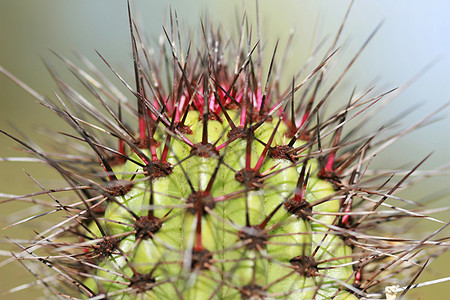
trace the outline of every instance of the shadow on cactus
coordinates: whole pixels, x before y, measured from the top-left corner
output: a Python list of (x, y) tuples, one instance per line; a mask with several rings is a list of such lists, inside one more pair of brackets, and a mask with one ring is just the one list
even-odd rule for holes
[[(413, 285), (427, 263), (449, 245), (433, 239), (447, 224), (436, 219), (429, 219), (442, 225), (441, 229), (425, 237), (414, 239), (407, 237), (404, 219), (426, 219), (419, 206), (408, 210), (412, 203), (393, 195), (409, 178), (425, 159), (406, 173), (368, 171), (371, 159), (404, 132), (390, 134), (388, 138), (377, 138), (390, 132), (390, 124), (367, 136), (358, 135), (358, 129), (366, 122), (364, 114), (394, 90), (372, 97), (372, 91), (349, 91), (348, 103), (332, 114), (327, 114), (325, 108), (334, 96), (333, 92), (376, 31), (372, 34), (336, 80), (324, 90), (327, 66), (336, 59), (339, 34), (325, 57), (315, 66), (308, 65), (284, 87), (278, 80), (286, 56), (277, 64), (277, 44), (268, 67), (262, 67), (262, 45), (243, 16), (239, 36), (231, 38), (208, 21), (202, 22), (200, 42), (183, 49), (178, 18), (171, 14), (169, 30), (163, 29), (164, 42), (157, 51), (150, 51), (129, 15), (135, 80), (135, 85), (128, 83), (102, 58), (117, 78), (130, 92), (125, 96), (82, 57), (86, 72), (61, 55), (56, 54), (83, 85), (90, 96), (77, 91), (52, 72), (59, 89), (53, 101), (39, 95), (4, 69), (0, 70), (27, 90), (42, 104), (60, 116), (76, 131), (77, 135), (63, 133), (68, 140), (66, 146), (84, 150), (76, 157), (62, 153), (47, 153), (3, 131), (5, 135), (15, 140), (27, 151), (59, 172), (68, 185), (58, 190), (42, 188), (41, 192), (3, 200), (10, 201), (47, 194), (68, 217), (26, 243), (10, 240), (22, 250), (13, 257), (33, 261), (41, 268), (29, 267), (48, 295), (74, 299), (339, 299), (382, 298), (386, 287), (402, 285), (391, 289), (393, 294), (403, 295)], [(67, 205), (60, 201), (59, 191), (73, 192), (72, 200)], [(13, 224), (18, 225), (44, 215), (39, 214)], [(424, 125), (429, 118), (425, 118), (407, 131)]]

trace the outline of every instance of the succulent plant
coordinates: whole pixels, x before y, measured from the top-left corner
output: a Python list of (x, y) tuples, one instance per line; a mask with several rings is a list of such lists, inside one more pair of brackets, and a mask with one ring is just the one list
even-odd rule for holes
[[(16, 258), (33, 260), (43, 267), (37, 272), (30, 270), (49, 295), (62, 298), (127, 299), (351, 299), (383, 297), (385, 288), (397, 284), (403, 285), (392, 293), (407, 292), (430, 258), (438, 255), (445, 245), (432, 238), (447, 226), (441, 221), (442, 227), (425, 238), (416, 240), (396, 236), (406, 230), (406, 220), (429, 217), (419, 210), (410, 210), (388, 203), (425, 159), (397, 179), (393, 172), (373, 173), (368, 170), (372, 157), (399, 136), (397, 132), (384, 139), (378, 139), (378, 134), (387, 134), (390, 124), (369, 135), (358, 135), (358, 130), (373, 107), (393, 90), (374, 96), (367, 91), (349, 90), (347, 103), (330, 114), (325, 108), (335, 95), (335, 89), (374, 34), (375, 30), (337, 79), (324, 91), (327, 65), (338, 56), (335, 42), (320, 63), (293, 77), (292, 82), (283, 86), (276, 75), (283, 67), (274, 63), (278, 44), (267, 67), (262, 64), (263, 43), (256, 40), (244, 16), (239, 37), (230, 38), (209, 20), (204, 20), (200, 29), (200, 42), (182, 50), (182, 34), (175, 14), (171, 14), (169, 30), (164, 29), (165, 41), (157, 51), (150, 50), (129, 15), (135, 82), (130, 84), (102, 57), (105, 63), (130, 93), (123, 95), (88, 62), (86, 72), (60, 54), (56, 54), (86, 89), (82, 92), (74, 89), (49, 68), (59, 88), (52, 100), (43, 97), (2, 68), (0, 70), (34, 95), (39, 103), (49, 108), (71, 126), (77, 135), (65, 133), (65, 147), (75, 147), (80, 155), (47, 153), (28, 142), (2, 130), (3, 134), (13, 139), (27, 151), (59, 172), (68, 185), (58, 190), (42, 188), (42, 192), (7, 199), (31, 198), (39, 194), (48, 194), (56, 202), (56, 208), (33, 216), (14, 225), (57, 211), (64, 211), (67, 217), (26, 243), (12, 240), (23, 252), (14, 254)], [(71, 192), (71, 202), (63, 202), (55, 192)]]

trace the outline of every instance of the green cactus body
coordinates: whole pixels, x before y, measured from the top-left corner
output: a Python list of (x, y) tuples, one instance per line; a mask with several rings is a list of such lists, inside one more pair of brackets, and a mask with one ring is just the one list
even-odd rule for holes
[[(181, 295), (186, 299), (251, 299), (258, 297), (293, 299), (327, 298), (338, 295), (351, 295), (339, 291), (343, 283), (353, 284), (353, 271), (349, 255), (353, 252), (339, 237), (328, 231), (326, 225), (336, 223), (336, 216), (315, 216), (313, 211), (306, 213), (289, 211), (287, 203), (296, 197), (299, 176), (305, 176), (303, 169), (307, 169), (309, 174), (303, 195), (305, 203), (330, 198), (312, 209), (331, 213), (340, 211), (340, 200), (333, 199), (334, 189), (331, 183), (317, 177), (318, 169), (314, 159), (308, 160), (306, 167), (302, 161), (271, 157), (265, 146), (272, 140), (271, 148), (282, 145), (286, 138), (287, 126), (277, 126), (279, 119), (274, 117), (254, 131), (254, 138), (242, 137), (230, 142), (218, 151), (199, 155), (191, 154), (189, 144), (172, 138), (167, 162), (174, 166), (170, 174), (155, 178), (138, 167), (130, 160), (120, 169), (124, 174), (122, 180), (130, 180), (130, 174), (135, 172), (139, 174), (133, 178), (134, 186), (124, 195), (118, 196), (107, 206), (103, 223), (109, 235), (119, 235), (134, 231), (120, 242), (120, 252), (127, 253), (127, 262), (122, 258), (123, 254), (113, 255), (102, 262), (102, 268), (126, 274), (131, 278), (134, 272), (152, 275), (140, 283), (143, 287), (137, 287), (150, 299), (174, 299)], [(225, 144), (230, 127), (227, 123), (217, 120), (208, 120), (206, 130), (197, 110), (187, 113), (186, 124), (193, 131), (185, 135), (194, 145)], [(160, 228), (148, 234), (141, 234), (134, 225), (136, 221), (130, 211), (140, 217), (149, 216), (160, 223)], [(91, 279), (86, 283), (93, 291), (110, 293), (124, 289), (124, 284)], [(260, 158), (258, 177), (238, 180), (237, 175), (240, 170), (252, 171)], [(97, 272), (97, 278), (119, 280), (117, 276), (102, 270)], [(234, 117), (234, 123), (239, 121), (239, 110), (227, 110), (227, 114)], [(160, 145), (164, 144), (165, 132), (157, 131), (154, 135), (160, 138)], [(202, 144), (203, 130), (208, 131), (208, 141)], [(134, 298), (125, 294), (120, 299)], [(158, 146), (159, 158), (163, 147)], [(192, 195), (199, 195), (193, 202)], [(305, 143), (299, 140), (295, 146)], [(226, 118), (220, 113), (219, 119)], [(310, 261), (309, 265), (301, 260)]]

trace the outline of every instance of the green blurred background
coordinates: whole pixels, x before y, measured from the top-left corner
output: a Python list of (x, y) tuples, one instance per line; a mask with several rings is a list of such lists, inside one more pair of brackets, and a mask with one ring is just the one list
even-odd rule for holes
[[(374, 128), (405, 110), (420, 104), (420, 108), (403, 120), (402, 125), (410, 125), (450, 100), (450, 24), (448, 20), (450, 5), (447, 1), (383, 1), (356, 1), (339, 43), (342, 47), (342, 63), (337, 63), (332, 73), (339, 74), (339, 70), (355, 53), (375, 27), (384, 20), (383, 25), (369, 46), (346, 77), (340, 90), (346, 98), (354, 85), (363, 88), (375, 83), (380, 91), (400, 86), (433, 60), (439, 58), (433, 68), (425, 74), (377, 115), (372, 122)], [(49, 52), (50, 47), (74, 60), (73, 51), (78, 51), (96, 63), (110, 78), (114, 78), (93, 50), (98, 50), (122, 75), (131, 76), (131, 58), (125, 0), (74, 0), (70, 1), (50, 0), (0, 0), (0, 64), (38, 92), (47, 96), (55, 86), (42, 61), (61, 66), (58, 60)], [(262, 40), (267, 41), (266, 52), (271, 52), (277, 39), (284, 45), (290, 30), (295, 30), (293, 48), (284, 78), (289, 82), (292, 74), (302, 66), (311, 50), (313, 37), (317, 45), (319, 38), (328, 36), (327, 45), (331, 43), (350, 1), (301, 1), (295, 0), (273, 1), (260, 1)], [(253, 21), (256, 1), (182, 1), (132, 1), (134, 16), (147, 36), (157, 41), (170, 7), (176, 10), (181, 21), (193, 28), (199, 28), (199, 18), (206, 12), (231, 32), (235, 32), (236, 12), (242, 13), (243, 7)], [(432, 157), (421, 169), (432, 169), (450, 162), (450, 118), (448, 117), (401, 139), (374, 161), (374, 167), (394, 167), (418, 161), (434, 150)], [(0, 128), (9, 132), (21, 131), (38, 144), (47, 140), (34, 129), (41, 127), (62, 130), (66, 128), (53, 114), (39, 105), (19, 87), (0, 74)], [(0, 193), (22, 194), (39, 190), (25, 174), (24, 169), (47, 187), (58, 187), (59, 177), (52, 171), (36, 163), (0, 162)], [(19, 263), (13, 263), (0, 268), (0, 293), (33, 279)], [(413, 199), (421, 199), (427, 195), (444, 190), (450, 185), (448, 175), (424, 182), (408, 192), (400, 195)], [(34, 212), (33, 205), (8, 203), (0, 206), (0, 228)], [(450, 283), (443, 283), (432, 287), (418, 289), (407, 298), (444, 299), (450, 292)], [(448, 254), (432, 263), (432, 268), (421, 276), (419, 282), (449, 276), (450, 258)], [(18, 145), (1, 135), (0, 140), (0, 157), (25, 155), (13, 149)], [(38, 223), (30, 223), (19, 228), (4, 230), (2, 234), (10, 237), (27, 238)], [(0, 295), (0, 299), (32, 299), (41, 295), (34, 288), (9, 295)], [(448, 205), (449, 196), (434, 203), (432, 207)], [(43, 218), (38, 220), (39, 226), (52, 220)], [(440, 214), (441, 219), (449, 222), (447, 214)], [(61, 76), (70, 77), (68, 72), (61, 71)], [(448, 108), (439, 115), (448, 115)], [(4, 244), (0, 244), (0, 250), (8, 247)], [(0, 262), (6, 253), (0, 252)], [(429, 229), (437, 229), (433, 223)]]

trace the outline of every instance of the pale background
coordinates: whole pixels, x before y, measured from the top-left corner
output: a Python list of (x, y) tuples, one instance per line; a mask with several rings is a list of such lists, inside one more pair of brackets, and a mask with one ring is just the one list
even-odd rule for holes
[[(400, 1), (379, 0), (375, 1), (356, 1), (339, 44), (343, 46), (343, 62), (347, 62), (377, 25), (384, 20), (383, 25), (366, 51), (362, 54), (354, 68), (346, 77), (343, 88), (366, 87), (375, 82), (380, 91), (400, 86), (433, 60), (439, 58), (436, 64), (373, 120), (373, 128), (379, 127), (382, 122), (413, 106), (421, 104), (420, 108), (408, 117), (402, 124), (409, 125), (438, 108), (450, 100), (450, 5), (449, 1)], [(98, 51), (122, 73), (132, 72), (125, 0), (74, 0), (70, 1), (50, 0), (31, 1), (0, 0), (0, 64), (43, 95), (50, 95), (54, 85), (42, 62), (42, 58), (57, 66), (59, 62), (47, 51), (50, 47), (73, 59), (72, 51), (76, 50), (88, 57), (107, 72), (94, 50)], [(291, 27), (296, 31), (293, 52), (286, 75), (289, 80), (293, 71), (301, 67), (311, 46), (311, 40), (317, 23), (318, 35), (333, 37), (350, 1), (268, 1), (260, 1), (263, 40), (268, 41), (268, 50), (279, 36), (282, 46)], [(200, 15), (206, 10), (216, 22), (221, 22), (226, 27), (235, 28), (235, 11), (241, 12), (244, 5), (250, 17), (254, 15), (255, 1), (153, 1), (134, 1), (134, 14), (148, 36), (157, 38), (169, 7), (176, 10), (182, 21), (198, 29)], [(450, 161), (450, 119), (447, 108), (439, 115), (447, 118), (403, 138), (375, 161), (375, 166), (396, 166), (419, 161), (434, 149), (434, 155), (421, 169), (433, 169)], [(35, 133), (34, 128), (44, 125), (58, 130), (62, 123), (45, 109), (36, 104), (30, 96), (0, 74), (0, 128), (14, 133), (13, 125), (39, 143), (43, 139)], [(6, 163), (0, 161), (0, 192), (21, 194), (37, 190), (23, 171), (25, 169), (48, 186), (52, 186), (54, 173), (36, 164)], [(30, 277), (20, 264), (12, 264), (0, 269), (0, 292), (29, 281)], [(426, 182), (406, 196), (413, 199), (420, 199), (426, 195), (444, 190), (450, 185), (448, 176)], [(410, 294), (410, 299), (442, 299), (443, 295), (450, 293), (450, 283), (444, 283), (428, 288), (422, 288)], [(447, 260), (441, 259), (433, 263), (431, 271), (421, 275), (420, 282), (450, 275), (448, 269), (449, 259), (447, 254)], [(0, 206), (0, 228), (13, 221), (18, 207), (10, 204)], [(0, 157), (22, 155), (11, 148), (17, 146), (5, 137), (0, 136)], [(31, 289), (24, 292), (4, 296), (0, 295), (1, 299), (28, 299), (37, 297), (35, 290)], [(24, 232), (13, 230), (4, 230), (1, 235), (26, 237)], [(433, 206), (445, 205), (450, 199), (447, 197)], [(21, 229), (30, 230), (32, 224)], [(449, 221), (444, 214), (440, 218)]]

